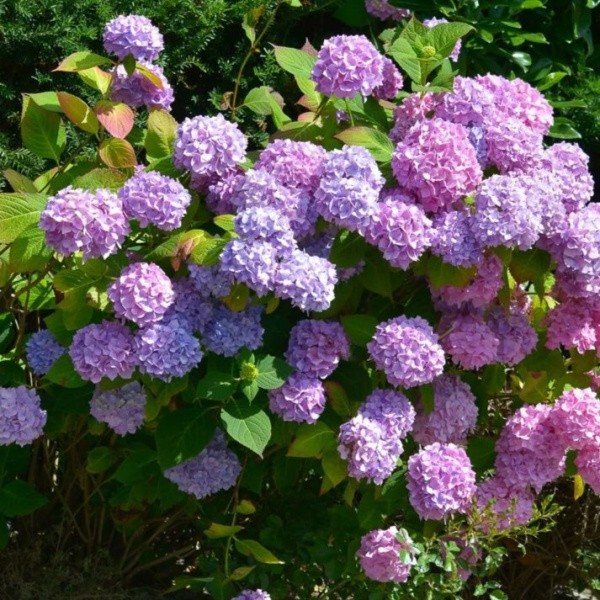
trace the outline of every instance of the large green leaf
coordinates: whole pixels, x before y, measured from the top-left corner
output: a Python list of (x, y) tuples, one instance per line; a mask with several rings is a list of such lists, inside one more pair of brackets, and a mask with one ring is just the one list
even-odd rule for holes
[(0, 194), (0, 243), (8, 244), (12, 242), (24, 231), (33, 224), (37, 224), (39, 220), (41, 212), (46, 203), (46, 196), (39, 194), (10, 193), (8, 194)]
[(50, 381), (65, 388), (77, 388), (85, 386), (86, 383), (75, 370), (71, 359), (68, 354), (63, 354), (51, 367), (44, 377)]
[(43, 506), (48, 502), (47, 498), (40, 494), (27, 482), (21, 480), (17, 480), (8, 483), (0, 489), (0, 514), (9, 517), (23, 516), (31, 513)]
[(259, 408), (241, 400), (234, 400), (229, 402), (225, 408), (221, 410), (221, 417), (225, 425), (227, 433), (235, 440), (252, 451), (261, 456), (271, 437), (271, 424), (269, 418), (266, 413)]
[(54, 71), (71, 72), (76, 72), (85, 71), (94, 67), (103, 65), (112, 64), (111, 60), (107, 58), (88, 51), (82, 51), (78, 52), (75, 52), (64, 59)]
[(40, 108), (29, 95), (24, 95), (21, 122), (21, 133), (24, 145), (35, 154), (41, 157), (52, 159), (58, 164), (66, 143), (66, 133), (64, 124), (59, 114)]
[(288, 449), (287, 456), (298, 458), (303, 458), (320, 457), (326, 447), (335, 442), (335, 434), (331, 428), (321, 421), (311, 424), (304, 424), (299, 427), (296, 437)]
[(341, 317), (341, 323), (345, 331), (352, 343), (364, 346), (373, 338), (378, 322), (374, 316), (370, 315), (345, 315)]
[(15, 239), (10, 248), (9, 261), (10, 268), (14, 272), (28, 272), (40, 270), (44, 267), (51, 256), (51, 252), (46, 248), (45, 233), (34, 224), (24, 231)]
[(274, 46), (274, 50), (275, 58), (279, 65), (286, 71), (296, 76), (310, 79), (314, 65), (316, 61), (316, 57), (303, 51), (298, 49), (280, 46)]
[(111, 138), (103, 141), (100, 145), (98, 153), (101, 159), (108, 167), (116, 168), (136, 167), (137, 161), (134, 148), (126, 139)]
[(375, 159), (380, 162), (390, 162), (394, 149), (394, 145), (387, 135), (380, 131), (370, 128), (361, 126), (359, 127), (350, 127), (338, 133), (335, 137), (347, 144), (352, 145), (361, 146), (369, 150)]
[(71, 94), (64, 92), (58, 92), (57, 95), (62, 109), (65, 114), (73, 123), (86, 132), (93, 134), (97, 133), (99, 126), (98, 120), (96, 116), (89, 106), (81, 99)]
[(177, 121), (165, 110), (152, 110), (149, 115), (148, 120), (148, 131), (144, 143), (149, 162), (165, 157), (171, 156), (173, 149), (173, 144), (176, 136), (176, 132), (178, 125)]
[(259, 373), (256, 381), (259, 388), (269, 390), (281, 387), (293, 370), (286, 362), (281, 359), (271, 356), (266, 356), (258, 361), (256, 365)]
[(254, 540), (235, 540), (236, 549), (241, 553), (247, 556), (251, 556), (259, 562), (267, 564), (284, 564), (284, 562), (280, 560), (272, 553), (258, 542)]

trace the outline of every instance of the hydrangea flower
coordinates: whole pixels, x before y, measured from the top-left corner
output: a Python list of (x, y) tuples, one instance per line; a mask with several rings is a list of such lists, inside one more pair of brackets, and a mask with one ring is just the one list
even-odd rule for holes
[(484, 533), (489, 533), (492, 529), (500, 531), (526, 524), (530, 521), (533, 515), (534, 495), (527, 487), (519, 486), (512, 486), (506, 483), (502, 478), (496, 476), (487, 479), (477, 486), (476, 498), (477, 508), (481, 511), (485, 511), (483, 519), (478, 524)]
[(525, 172), (539, 165), (543, 155), (542, 134), (525, 127), (519, 119), (512, 117), (506, 117), (499, 121), (489, 124), (486, 130), (485, 138), (487, 163), (496, 166), (502, 174)]
[(160, 80), (162, 86), (159, 86), (148, 78), (145, 74), (136, 69), (130, 76), (123, 65), (118, 65), (114, 74), (112, 86), (110, 91), (112, 101), (122, 102), (132, 107), (137, 108), (144, 106), (149, 109), (162, 109), (170, 112), (174, 97), (173, 90), (165, 76), (161, 67), (147, 62), (140, 62), (142, 66)]
[(173, 162), (177, 168), (189, 171), (198, 176), (216, 175), (221, 177), (226, 175), (245, 159), (248, 141), (237, 125), (226, 120), (221, 113), (213, 117), (201, 116), (185, 119), (177, 129), (173, 157)]
[(319, 52), (312, 73), (312, 77), (317, 91), (328, 96), (334, 95), (340, 98), (353, 98), (357, 93), (361, 93), (364, 97), (371, 95), (375, 89), (383, 83), (384, 58), (375, 47), (364, 35), (338, 35), (325, 40)]
[(515, 365), (524, 359), (527, 355), (533, 351), (537, 344), (537, 334), (526, 315), (515, 307), (511, 307), (508, 313), (500, 306), (495, 306), (488, 314), (486, 320), (487, 324), (499, 341), (496, 356), (496, 361), (510, 365)]
[[(408, 580), (411, 568), (416, 562), (415, 556), (416, 552), (412, 540), (404, 529), (399, 531), (395, 526), (387, 528), (374, 530), (361, 537), (360, 547), (356, 554), (359, 559), (360, 565), (366, 576), (373, 581), (402, 583)], [(408, 555), (404, 561), (399, 557), (402, 550)]]
[(409, 400), (402, 394), (394, 390), (375, 389), (366, 399), (359, 409), (359, 414), (372, 420), (382, 424), (386, 438), (390, 440), (395, 438), (404, 439), (408, 434), (412, 430), (415, 418), (415, 411)]
[(127, 55), (132, 54), (137, 61), (155, 61), (164, 47), (163, 37), (159, 30), (147, 17), (140, 15), (120, 15), (105, 24), (103, 36), (104, 47), (107, 52), (115, 55), (121, 60), (125, 59)]
[(397, 21), (410, 16), (411, 11), (407, 9), (397, 7), (390, 5), (388, 0), (365, 0), (365, 7), (368, 13), (382, 20), (391, 19)]
[(323, 379), (329, 376), (336, 368), (340, 359), (348, 359), (350, 352), (349, 343), (343, 328), (339, 323), (332, 321), (323, 321), (306, 319), (297, 323), (290, 332), (288, 347), (285, 357), (288, 363), (302, 373)]
[(90, 324), (77, 331), (69, 349), (69, 354), (72, 360), (76, 371), (85, 380), (97, 383), (104, 377), (113, 380), (117, 377), (129, 379), (132, 375), (138, 363), (138, 359), (134, 350), (134, 338), (130, 330), (122, 324), (115, 322), (104, 321), (99, 324)]
[(117, 435), (124, 435), (128, 433), (133, 433), (142, 426), (144, 420), (146, 400), (146, 396), (142, 387), (138, 382), (134, 381), (120, 388), (104, 391), (97, 389), (90, 403), (90, 414), (99, 421), (107, 424)]
[(600, 446), (600, 401), (593, 389), (587, 388), (585, 389), (572, 389), (563, 393), (551, 409), (549, 418), (555, 432), (564, 447), (570, 447), (581, 451), (590, 446)]
[(191, 264), (189, 266), (189, 276), (192, 283), (200, 295), (206, 298), (211, 296), (217, 298), (228, 296), (231, 290), (233, 283), (233, 276), (229, 273), (222, 270), (220, 265), (206, 266), (202, 266)]
[(108, 296), (114, 307), (115, 314), (119, 317), (131, 320), (141, 327), (160, 321), (175, 299), (171, 281), (164, 271), (156, 264), (138, 262), (130, 265), (123, 270), (117, 280), (108, 287)]
[(158, 379), (168, 382), (174, 377), (182, 377), (199, 364), (203, 356), (199, 342), (188, 330), (185, 323), (176, 320), (172, 320), (167, 323), (158, 322), (139, 330), (135, 336), (135, 351), (138, 358), (140, 371)]
[(240, 312), (234, 312), (223, 306), (217, 306), (214, 310), (212, 318), (204, 329), (202, 341), (207, 350), (225, 356), (234, 356), (244, 347), (254, 351), (262, 345), (264, 330), (261, 324), (262, 306), (251, 306)]
[(420, 93), (411, 93), (394, 109), (394, 123), (392, 128), (389, 133), (390, 139), (396, 144), (402, 141), (410, 129), (418, 122), (424, 121), (430, 113), (433, 113), (437, 106), (441, 97), (445, 97), (450, 94), (439, 94), (425, 93), (422, 97)]
[(41, 401), (36, 391), (22, 386), (11, 388), (0, 388), (0, 446), (7, 445), (14, 443), (20, 446), (28, 445), (43, 434), (43, 429), (47, 420), (47, 412), (41, 408)]
[(297, 246), (288, 218), (276, 208), (270, 207), (253, 206), (239, 212), (234, 219), (235, 230), (245, 242), (266, 241), (277, 250), (279, 256), (289, 255)]
[(358, 146), (345, 146), (344, 148), (330, 152), (321, 166), (319, 173), (321, 178), (318, 189), (315, 193), (315, 206), (320, 215), (332, 222), (353, 231), (363, 232), (377, 210), (379, 193), (383, 186), (384, 180), (374, 159), (366, 149)]
[(241, 471), (241, 465), (237, 456), (234, 452), (228, 449), (225, 434), (220, 430), (216, 430), (213, 439), (199, 455), (165, 471), (164, 476), (177, 485), (179, 489), (194, 496), (199, 500), (223, 490), (232, 489)]
[(431, 247), (431, 251), (442, 258), (444, 262), (459, 267), (470, 267), (482, 262), (483, 248), (475, 238), (472, 231), (472, 216), (467, 210), (451, 211), (439, 214), (433, 221), (433, 227)]
[(409, 501), (419, 516), (423, 519), (442, 519), (457, 513), (467, 513), (476, 490), (475, 475), (468, 457), (464, 449), (454, 444), (441, 444), (437, 442), (427, 446), (409, 458), (408, 462), (407, 485), (409, 493)]
[(435, 107), (435, 116), (445, 120), (460, 124), (466, 127), (477, 127), (485, 130), (488, 124), (497, 122), (500, 118), (495, 103), (495, 97), (493, 92), (476, 79), (458, 75), (453, 81), (453, 92), (436, 95), (438, 101)]
[(234, 213), (237, 207), (232, 202), (232, 198), (240, 184), (246, 178), (237, 170), (233, 170), (222, 176), (200, 176), (192, 174), (190, 183), (190, 187), (197, 190), (206, 195), (205, 200), (207, 208), (217, 215)]
[(383, 83), (373, 89), (373, 96), (377, 99), (394, 99), (402, 87), (404, 82), (401, 74), (392, 61), (388, 57), (383, 57)]
[(289, 299), (293, 305), (306, 312), (327, 310), (334, 298), (334, 289), (337, 282), (337, 276), (335, 266), (327, 260), (316, 256), (312, 256), (301, 250), (295, 250), (288, 259), (281, 263), (275, 275), (274, 286), (275, 294), (282, 299)]
[(75, 252), (82, 251), (84, 259), (106, 257), (116, 252), (123, 242), (130, 229), (120, 201), (116, 194), (106, 189), (98, 189), (92, 192), (68, 186), (49, 198), (39, 220), (39, 227), (45, 232), (47, 245), (59, 253), (67, 256)]
[(600, 446), (597, 442), (596, 444), (587, 446), (579, 452), (575, 460), (575, 463), (581, 476), (596, 494), (600, 494)]
[(562, 346), (566, 349), (575, 349), (582, 354), (597, 347), (600, 340), (600, 312), (589, 302), (573, 299), (559, 304), (545, 314), (545, 323), (547, 330), (546, 348), (553, 349)]
[(365, 232), (365, 238), (369, 243), (378, 247), (388, 262), (394, 267), (405, 269), (413, 262), (417, 260), (430, 245), (432, 240), (432, 223), (425, 215), (424, 211), (419, 206), (391, 199), (387, 199), (377, 205), (377, 211), (372, 217)]
[(239, 595), (235, 596), (232, 600), (271, 600), (271, 596), (266, 592), (260, 589), (255, 590), (243, 590)]
[(212, 302), (201, 295), (196, 289), (190, 278), (180, 278), (172, 281), (174, 296), (174, 301), (164, 315), (161, 322), (167, 324), (173, 320), (176, 320), (195, 333), (201, 333), (206, 325), (211, 319), (214, 306)]
[(298, 372), (291, 375), (285, 383), (279, 388), (269, 391), (269, 406), (272, 412), (278, 415), (285, 421), (303, 422), (311, 424), (317, 421), (325, 407), (326, 399), (323, 385), (317, 377)]
[(408, 388), (428, 383), (441, 374), (445, 363), (444, 353), (439, 343), (438, 337), (428, 323), (420, 317), (410, 318), (400, 316), (379, 324), (372, 340), (366, 347), (377, 368), (384, 371), (388, 380), (392, 384)]
[(590, 204), (579, 211), (569, 214), (568, 227), (564, 233), (561, 245), (561, 257), (562, 266), (587, 280), (591, 280), (600, 277), (600, 207), (594, 204)]
[(438, 118), (432, 118), (415, 124), (396, 147), (392, 159), (392, 168), (399, 185), (416, 194), (425, 211), (434, 213), (449, 210), (457, 206), (464, 196), (472, 193), (481, 181), (483, 175), (474, 149), (469, 140), (468, 131), (461, 125), (448, 122)]
[(440, 376), (433, 382), (434, 402), (432, 412), (426, 413), (421, 403), (417, 404), (416, 416), (412, 433), (413, 438), (421, 445), (426, 445), (438, 442), (443, 444), (450, 443), (461, 445), (466, 443), (468, 435), (475, 429), (478, 413), (475, 396), (468, 385), (457, 376), (448, 374)]
[(28, 365), (35, 375), (40, 376), (44, 375), (49, 371), (52, 366), (66, 351), (64, 347), (60, 345), (49, 330), (42, 330), (33, 334), (29, 339), (26, 345), (26, 356)]
[[(440, 24), (448, 23), (448, 19), (432, 17), (432, 18), (423, 20), (422, 24), (426, 27), (430, 29)], [(449, 57), (452, 61), (456, 62), (458, 61), (462, 45), (462, 40), (458, 39)]]
[(123, 208), (128, 218), (137, 220), (142, 228), (151, 224), (165, 231), (171, 231), (181, 226), (181, 222), (191, 201), (191, 195), (178, 181), (154, 171), (147, 172), (138, 171), (133, 177), (126, 181), (123, 187), (119, 190), (118, 194), (123, 204)]

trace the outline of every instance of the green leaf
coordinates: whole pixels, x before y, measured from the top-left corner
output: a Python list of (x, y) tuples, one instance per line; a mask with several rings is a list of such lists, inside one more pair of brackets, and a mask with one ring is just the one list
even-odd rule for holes
[(350, 127), (333, 136), (345, 143), (351, 145), (360, 146), (369, 150), (375, 159), (380, 162), (390, 162), (394, 149), (394, 145), (386, 134), (375, 129), (361, 126), (357, 127)]
[(270, 390), (279, 388), (283, 385), (293, 370), (284, 360), (271, 356), (266, 356), (258, 361), (256, 365), (259, 372), (256, 381), (260, 389)]
[(324, 449), (329, 445), (335, 442), (335, 433), (325, 423), (318, 421), (313, 424), (303, 424), (299, 427), (294, 440), (288, 449), (287, 456), (297, 458), (306, 458), (321, 457)]
[(316, 61), (316, 57), (302, 50), (280, 46), (274, 46), (274, 52), (277, 63), (286, 71), (295, 76), (311, 79), (312, 71)]
[(348, 476), (347, 466), (347, 462), (341, 458), (336, 448), (332, 448), (323, 455), (321, 464), (330, 486), (326, 490), (324, 485), (321, 489), (321, 494), (336, 486), (344, 480)]
[(237, 383), (231, 373), (220, 372), (216, 370), (209, 369), (205, 377), (199, 381), (196, 391), (197, 398), (219, 401), (223, 401), (231, 397), (235, 392), (237, 388)]
[(112, 78), (110, 74), (97, 67), (91, 67), (93, 68), (78, 71), (78, 74), (83, 81), (89, 86), (95, 89), (104, 95), (108, 92)]
[(547, 134), (550, 137), (561, 139), (581, 139), (582, 135), (575, 128), (570, 120), (558, 117), (556, 117), (554, 123)]
[(463, 287), (468, 284), (472, 280), (476, 273), (476, 268), (457, 267), (443, 262), (441, 258), (436, 255), (430, 255), (427, 259), (425, 272), (433, 288), (438, 289), (443, 286), (448, 285), (456, 287)]
[[(254, 564), (253, 566), (244, 566), (236, 568), (230, 575), (230, 579), (233, 581), (238, 581), (243, 579), (251, 573), (255, 568)], [(293, 1), (295, 0), (288, 0)]]
[(256, 407), (242, 401), (232, 400), (225, 408), (221, 410), (221, 417), (225, 425), (226, 430), (230, 437), (262, 457), (262, 454), (270, 439), (271, 435), (271, 424), (269, 418), (265, 412)]
[(96, 134), (99, 128), (99, 123), (97, 117), (88, 105), (81, 99), (71, 94), (64, 92), (58, 92), (57, 97), (64, 114), (76, 125), (83, 130), (92, 134)]
[(329, 403), (336, 413), (346, 420), (352, 416), (354, 412), (345, 389), (340, 383), (332, 380), (328, 380), (323, 383)]
[(7, 193), (9, 194), (0, 194), (0, 243), (8, 244), (11, 243), (32, 225), (37, 224), (47, 199), (45, 195), (39, 194)]
[(72, 183), (73, 187), (94, 191), (100, 188), (106, 188), (114, 191), (120, 188), (124, 184), (128, 176), (124, 173), (115, 169), (100, 168), (96, 168), (74, 179)]
[(157, 453), (145, 445), (140, 445), (123, 461), (114, 474), (113, 478), (120, 483), (131, 484), (142, 481), (147, 480), (159, 472), (157, 460)]
[(254, 540), (237, 540), (236, 538), (235, 543), (236, 548), (242, 555), (251, 556), (259, 562), (267, 564), (284, 564), (284, 562), (280, 560), (273, 554), (258, 542)]
[(164, 86), (162, 80), (152, 71), (143, 65), (137, 62), (136, 66), (136, 70), (150, 82), (159, 89), (162, 90)]
[(585, 489), (585, 482), (581, 475), (577, 474), (574, 477), (574, 486), (573, 499), (576, 501), (583, 496)]
[(543, 279), (544, 275), (550, 267), (551, 263), (551, 258), (549, 253), (543, 250), (536, 248), (527, 251), (513, 250), (510, 266), (510, 271), (515, 280), (520, 283), (531, 282), (537, 282), (540, 277)]
[(363, 259), (367, 248), (367, 245), (363, 237), (359, 234), (343, 230), (335, 238), (329, 259), (336, 265), (343, 268), (353, 267)]
[(21, 133), (24, 145), (35, 154), (41, 157), (52, 159), (58, 164), (66, 143), (66, 133), (64, 123), (59, 115), (41, 108), (27, 95), (23, 95), (23, 104), (21, 120)]
[(119, 168), (132, 167), (136, 166), (137, 162), (134, 149), (126, 139), (111, 138), (101, 142), (99, 149), (99, 155), (101, 159), (108, 167), (115, 168)]
[(378, 322), (376, 318), (371, 315), (343, 315), (340, 319), (342, 325), (351, 342), (357, 345), (364, 346), (372, 339)]
[(244, 499), (236, 506), (235, 511), (236, 513), (244, 515), (250, 515), (256, 513), (256, 508), (253, 503), (248, 500)]
[(56, 113), (62, 113), (63, 111), (60, 105), (57, 92), (52, 91), (29, 94), (27, 95), (36, 105), (45, 110)]
[(88, 454), (86, 464), (86, 471), (93, 474), (96, 474), (104, 472), (109, 469), (112, 463), (114, 452), (111, 448), (104, 446), (100, 446), (92, 449)]
[(79, 375), (75, 370), (70, 356), (66, 353), (59, 357), (46, 374), (45, 378), (54, 383), (66, 388), (77, 388), (85, 386), (87, 384)]
[(94, 110), (98, 120), (109, 133), (116, 138), (124, 139), (132, 130), (134, 123), (134, 114), (131, 108), (124, 103), (105, 100), (101, 100), (96, 105)]
[(210, 539), (218, 539), (223, 538), (230, 537), (243, 530), (244, 528), (243, 526), (235, 525), (225, 525), (213, 522), (209, 527), (210, 528), (203, 530), (206, 537)]
[(214, 218), (213, 221), (217, 226), (225, 231), (234, 231), (235, 227), (234, 219), (235, 219), (234, 215), (226, 214), (222, 214), (224, 215), (219, 215)]
[(214, 238), (210, 239), (206, 239), (195, 246), (191, 253), (189, 258), (192, 263), (207, 266), (216, 264), (223, 249), (227, 244), (229, 240), (222, 238)]
[(156, 434), (156, 440), (158, 455), (158, 462), (163, 470), (172, 467), (198, 455), (207, 445), (214, 435), (215, 427), (208, 417), (206, 410), (199, 407), (184, 407), (163, 416), (159, 422)]
[(173, 151), (173, 144), (176, 137), (176, 132), (178, 125), (177, 121), (165, 110), (152, 110), (149, 115), (147, 124), (148, 129), (144, 143), (149, 161), (156, 160), (163, 157), (170, 157)]
[(422, 83), (421, 61), (409, 42), (405, 38), (399, 37), (393, 43), (387, 50), (387, 54), (393, 58), (398, 64), (408, 75), (412, 81), (418, 84)]
[(0, 514), (9, 517), (14, 517), (26, 515), (31, 513), (48, 503), (47, 498), (40, 494), (27, 482), (21, 480), (17, 480), (8, 483), (0, 489)]
[(46, 248), (45, 233), (34, 224), (20, 234), (10, 247), (9, 260), (10, 269), (14, 272), (30, 272), (42, 269), (47, 263), (52, 253)]
[(439, 24), (428, 30), (424, 37), (427, 42), (436, 49), (436, 57), (441, 57), (446, 58), (451, 54), (458, 40), (474, 29), (470, 24), (459, 22)]
[(2, 173), (15, 192), (30, 193), (37, 193), (38, 191), (33, 182), (28, 178), (12, 169), (5, 169)]
[(257, 114), (262, 115), (270, 115), (272, 112), (270, 90), (267, 86), (262, 86), (250, 90), (241, 106), (248, 108)]
[(94, 67), (102, 65), (113, 64), (113, 61), (105, 57), (86, 51), (82, 51), (80, 52), (75, 52), (64, 59), (54, 71), (71, 72), (76, 72), (90, 69)]

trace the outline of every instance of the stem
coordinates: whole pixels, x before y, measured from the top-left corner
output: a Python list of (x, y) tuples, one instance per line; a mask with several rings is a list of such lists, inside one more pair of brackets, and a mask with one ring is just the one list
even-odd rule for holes
[(354, 128), (355, 125), (352, 113), (348, 99), (346, 97), (345, 101), (346, 109), (350, 119), (351, 124)]

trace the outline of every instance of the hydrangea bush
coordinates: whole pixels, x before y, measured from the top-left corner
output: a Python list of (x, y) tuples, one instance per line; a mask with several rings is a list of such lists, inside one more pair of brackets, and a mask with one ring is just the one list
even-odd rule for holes
[[(179, 124), (169, 115), (168, 82), (153, 64), (163, 47), (162, 35), (144, 16), (119, 16), (105, 26), (106, 57), (84, 52), (68, 56), (56, 70), (77, 73), (100, 94), (94, 107), (62, 91), (25, 96), (22, 131), (27, 142), (58, 165), (34, 181), (21, 177), (0, 203), (0, 271), (7, 322), (0, 382), (0, 456), (21, 456), (0, 480), (0, 514), (9, 521), (36, 510), (42, 519), (65, 519), (68, 534), (93, 549), (105, 545), (120, 559), (124, 579), (161, 566), (177, 574), (175, 588), (191, 587), (217, 598), (278, 599), (330, 594), (375, 598), (455, 597), (477, 577), (480, 592), (505, 597), (491, 576), (506, 537), (548, 528), (553, 513), (543, 487), (561, 477), (573, 476), (577, 495), (585, 485), (600, 494), (600, 404), (595, 390), (600, 349), (600, 212), (590, 202), (594, 188), (583, 152), (568, 142), (551, 144), (552, 106), (529, 84), (496, 76), (456, 77), (451, 64), (469, 25), (415, 19), (383, 34), (378, 47), (360, 35), (331, 37), (317, 50), (276, 47), (275, 60), (299, 82), (303, 112), (293, 121), (267, 87), (251, 90), (241, 108), (271, 117), (278, 131), (265, 149), (251, 152), (239, 124), (223, 115), (189, 117)], [(98, 138), (98, 155), (92, 160), (61, 156), (65, 137), (76, 129)], [(407, 16), (384, 2), (371, 2), (368, 9), (390, 18)]]

